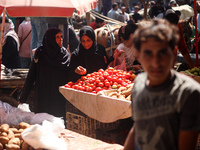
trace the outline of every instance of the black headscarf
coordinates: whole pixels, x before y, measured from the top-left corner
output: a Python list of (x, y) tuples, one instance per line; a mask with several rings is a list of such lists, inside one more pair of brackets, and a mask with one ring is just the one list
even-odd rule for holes
[[(77, 74), (73, 71), (77, 68), (75, 67), (81, 66), (87, 69), (87, 73), (91, 73), (95, 71), (99, 71), (97, 70), (101, 68), (104, 69), (108, 68), (107, 67), (107, 65), (110, 62), (104, 47), (96, 42), (94, 30), (89, 26), (85, 26), (80, 29), (80, 40), (84, 34), (85, 35), (89, 37), (93, 42), (92, 46), (88, 49), (85, 49), (81, 43), (81, 41), (78, 48), (72, 53), (71, 57), (71, 61), (70, 66), (72, 73), (70, 74), (71, 76), (71, 80), (74, 81), (75, 81), (80, 78), (80, 75)], [(105, 58), (107, 61), (107, 63), (106, 64)]]
[[(88, 50), (87, 48), (88, 53), (89, 51), (95, 53), (93, 52), (97, 51), (97, 43), (95, 37), (95, 33), (92, 27), (88, 26), (83, 26), (80, 30), (80, 40), (84, 34), (85, 35), (89, 37), (93, 42), (93, 44)], [(86, 50), (81, 43), (80, 41), (79, 49), (82, 50)]]
[(37, 59), (41, 56), (41, 57), (45, 59), (50, 63), (58, 67), (68, 67), (70, 62), (70, 59), (68, 51), (62, 46), (61, 48), (56, 42), (56, 37), (55, 37), (59, 32), (63, 33), (62, 32), (60, 29), (54, 28), (49, 28), (46, 32), (43, 38), (42, 46), (39, 47), (36, 51), (34, 58)]

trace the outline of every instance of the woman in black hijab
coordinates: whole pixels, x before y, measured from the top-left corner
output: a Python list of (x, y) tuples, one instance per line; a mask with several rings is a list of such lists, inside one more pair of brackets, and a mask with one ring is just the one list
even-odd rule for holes
[(63, 96), (59, 91), (59, 87), (67, 83), (68, 82), (68, 78), (70, 58), (68, 51), (62, 46), (63, 39), (62, 35), (61, 30), (55, 28), (51, 28), (46, 31), (43, 39), (42, 46), (38, 47), (35, 53), (33, 62), (32, 63), (25, 83), (23, 87), (22, 92), (19, 99), (20, 102), (26, 102), (32, 87), (35, 81), (35, 90), (36, 94), (35, 107), (35, 112), (44, 112), (48, 113), (57, 117), (64, 117), (64, 120), (66, 115), (65, 106), (66, 100)]
[(110, 57), (110, 59), (107, 55), (104, 47), (96, 42), (94, 30), (89, 26), (85, 26), (80, 29), (80, 43), (78, 48), (73, 52), (71, 56), (70, 67), (70, 80), (74, 82), (77, 80), (83, 75), (97, 71), (100, 69), (106, 69), (108, 65), (112, 60), (113, 62), (113, 57)]

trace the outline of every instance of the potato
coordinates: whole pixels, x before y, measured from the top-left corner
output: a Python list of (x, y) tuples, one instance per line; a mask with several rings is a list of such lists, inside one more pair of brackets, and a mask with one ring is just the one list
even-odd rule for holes
[(120, 93), (128, 88), (124, 87), (121, 86), (117, 91)]
[(0, 136), (0, 143), (4, 144), (3, 145), (8, 143), (9, 139), (8, 137)]
[(18, 128), (20, 128), (19, 125), (20, 124), (16, 125), (13, 125), (12, 128), (20, 129)]
[(130, 83), (132, 84), (129, 84), (125, 87), (129, 88), (133, 88), (134, 83)]
[(129, 88), (126, 90), (121, 92), (121, 94), (127, 96), (131, 94), (132, 88), (131, 86), (130, 88)]
[(107, 96), (111, 97), (116, 96), (116, 98), (118, 93), (116, 92), (112, 92)]
[(110, 96), (113, 98), (118, 98), (117, 95), (112, 95), (114, 96)]
[(30, 125), (30, 124), (23, 122), (19, 123), (20, 130), (21, 129), (25, 129), (29, 127)]
[(20, 138), (18, 139), (22, 140), (21, 134), (20, 133), (16, 133), (15, 136), (15, 138)]
[(19, 145), (11, 144), (6, 144), (5, 147), (6, 145), (6, 150), (20, 150), (20, 146)]
[(119, 97), (117, 98), (124, 100), (126, 100), (125, 96), (123, 95), (119, 95)]
[(24, 130), (25, 129), (20, 129), (19, 128), (18, 133), (22, 133)]
[(16, 128), (9, 128), (9, 130), (11, 130), (15, 135), (15, 133), (19, 133), (19, 130)]
[(3, 145), (4, 144), (0, 143), (0, 150), (3, 150)]
[(13, 144), (21, 146), (20, 145), (20, 139), (18, 138), (12, 138), (8, 143), (9, 144)]
[(21, 150), (28, 150), (30, 146), (29, 145), (29, 144), (24, 141), (23, 142), (21, 146)]
[(0, 136), (8, 137), (6, 136), (9, 135), (5, 132), (1, 132)]
[(12, 130), (11, 131), (9, 128), (7, 137), (10, 139), (15, 138), (15, 136)]
[(131, 95), (130, 95), (126, 97), (126, 100), (131, 101)]
[(2, 124), (0, 127), (0, 131), (3, 132), (8, 132), (9, 126), (8, 124)]

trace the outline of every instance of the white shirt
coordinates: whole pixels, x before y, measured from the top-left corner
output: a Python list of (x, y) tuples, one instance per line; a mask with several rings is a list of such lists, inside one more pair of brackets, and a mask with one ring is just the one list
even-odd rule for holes
[[(136, 50), (134, 46), (132, 45), (131, 47), (127, 47), (123, 44), (125, 43), (122, 43), (118, 45), (117, 49), (120, 50), (124, 50), (125, 52), (125, 60), (126, 64), (131, 66), (132, 64), (133, 66), (133, 62), (135, 61)], [(122, 59), (122, 55), (121, 54), (120, 59)]]
[(130, 20), (129, 13), (128, 15), (125, 11), (123, 17), (124, 17), (124, 21)]

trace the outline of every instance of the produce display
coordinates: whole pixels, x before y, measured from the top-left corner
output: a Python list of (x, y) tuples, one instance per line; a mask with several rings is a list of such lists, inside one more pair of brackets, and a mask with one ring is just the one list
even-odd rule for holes
[(131, 93), (134, 83), (130, 84), (125, 87), (123, 87), (123, 86), (118, 89), (115, 91), (109, 93), (108, 96), (110, 97), (117, 98), (125, 100), (127, 100), (131, 101)]
[(22, 139), (21, 134), (24, 130), (30, 126), (28, 123), (22, 122), (18, 125), (11, 127), (7, 124), (4, 124), (0, 125), (0, 150), (31, 150), (35, 150), (30, 146)]
[(180, 71), (183, 73), (190, 76), (200, 76), (200, 67), (194, 67), (194, 68), (183, 71)]
[(126, 72), (128, 71), (119, 70), (115, 70), (115, 69), (111, 67), (105, 70), (101, 69), (99, 69), (98, 72), (94, 72), (85, 76), (82, 76), (81, 79), (77, 80), (75, 83), (71, 82), (69, 82), (64, 86), (66, 87), (88, 92), (97, 93), (103, 90), (118, 89), (121, 87), (125, 87), (130, 84), (133, 83), (136, 76), (132, 71)]

